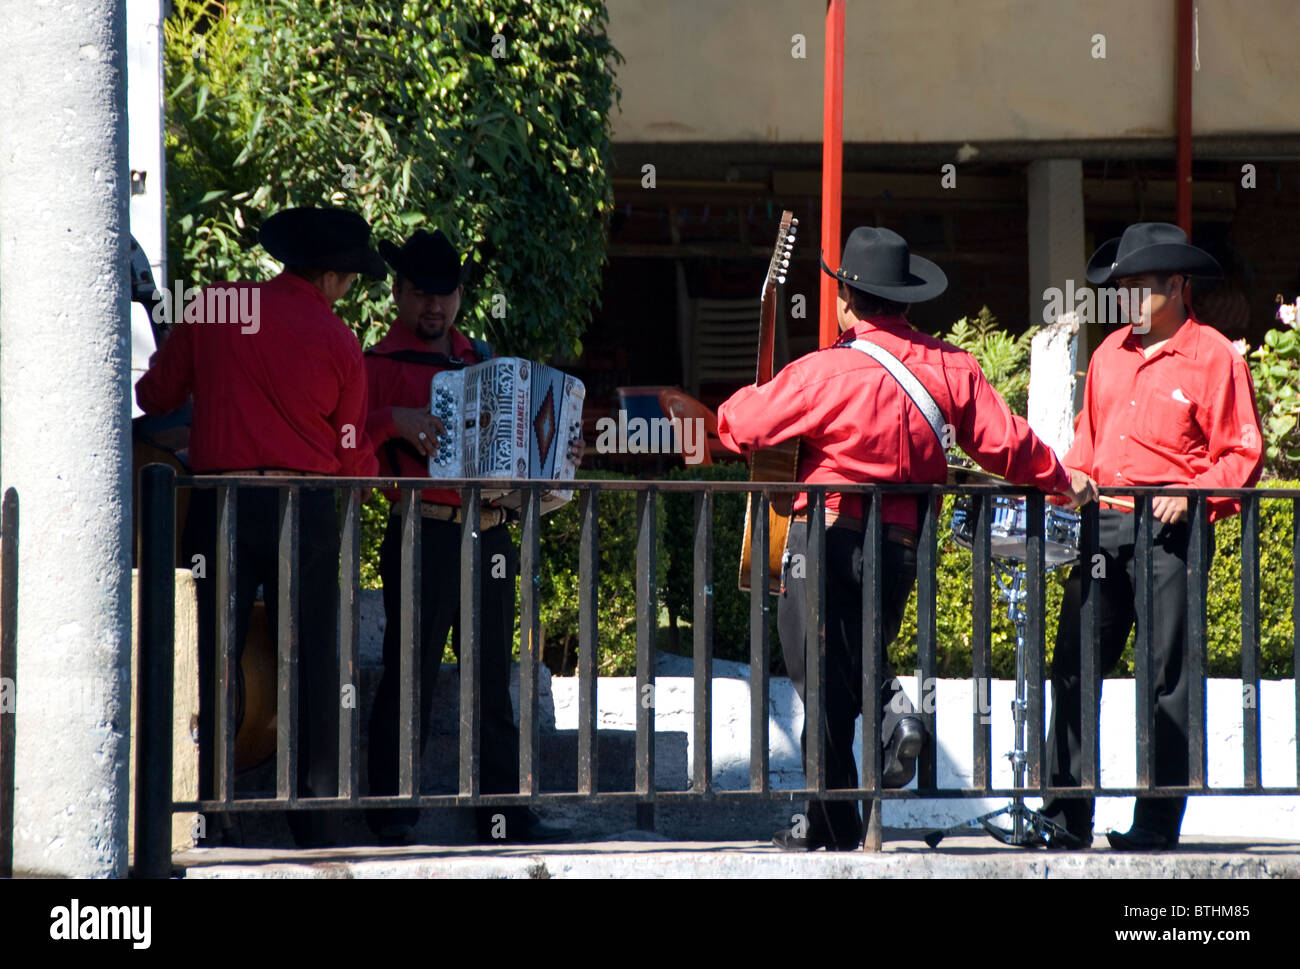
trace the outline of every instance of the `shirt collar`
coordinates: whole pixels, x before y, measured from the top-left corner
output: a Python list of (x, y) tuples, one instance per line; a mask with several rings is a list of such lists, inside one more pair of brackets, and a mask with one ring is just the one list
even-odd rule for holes
[[(416, 350), (426, 352), (431, 352), (427, 343), (420, 339), (407, 327), (394, 320), (390, 326), (388, 332), (376, 347), (386, 350)], [(471, 341), (452, 326), (449, 332), (451, 347), (451, 357), (466, 360), (468, 355), (473, 355), (477, 360), (477, 354)]]
[[(1190, 359), (1196, 359), (1199, 346), (1201, 325), (1190, 315), (1170, 339), (1155, 353), (1145, 359), (1155, 359), (1166, 353), (1177, 353)], [(1143, 349), (1140, 337), (1132, 331), (1131, 325), (1123, 341), (1123, 345), (1141, 354)]]
[(859, 319), (855, 325), (842, 333), (836, 343), (850, 343), (854, 340), (861, 338), (874, 331), (884, 331), (894, 333), (904, 333), (912, 331), (913, 327), (902, 314), (892, 314)]
[(321, 291), (315, 285), (288, 271), (283, 271), (271, 280), (272, 284), (286, 288), (300, 298), (313, 298), (318, 301), (320, 305), (332, 312), (332, 306)]

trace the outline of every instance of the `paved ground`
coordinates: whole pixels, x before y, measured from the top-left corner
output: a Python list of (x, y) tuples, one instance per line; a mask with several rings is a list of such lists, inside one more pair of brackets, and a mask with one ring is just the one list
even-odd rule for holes
[(680, 842), (632, 831), (608, 840), (552, 846), (477, 846), (356, 847), (315, 850), (259, 848), (194, 849), (174, 856), (185, 878), (688, 878), (694, 877), (783, 878), (1300, 878), (1300, 843), (1184, 836), (1183, 844), (1173, 852), (1139, 854), (1112, 851), (1103, 839), (1089, 852), (1050, 852), (1007, 847), (984, 835), (949, 836), (937, 850), (926, 847), (917, 832), (887, 831), (883, 852), (789, 854), (755, 842)]

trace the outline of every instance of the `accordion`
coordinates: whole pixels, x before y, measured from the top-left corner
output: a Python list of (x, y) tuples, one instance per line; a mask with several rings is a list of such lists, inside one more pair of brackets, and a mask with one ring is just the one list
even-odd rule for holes
[[(446, 427), (435, 456), (429, 459), (430, 478), (520, 478), (573, 479), (575, 466), (567, 459), (568, 443), (582, 435), (583, 382), (559, 370), (521, 358), (501, 357), (459, 370), (442, 370), (432, 378), (430, 410)], [(516, 509), (523, 503), (520, 491), (483, 489), (483, 498)], [(571, 499), (572, 491), (543, 492), (542, 512), (553, 510)]]

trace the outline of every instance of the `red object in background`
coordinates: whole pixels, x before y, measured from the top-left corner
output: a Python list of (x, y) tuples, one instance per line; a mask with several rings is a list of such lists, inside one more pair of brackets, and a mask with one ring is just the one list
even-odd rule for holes
[(671, 418), (679, 418), (684, 421), (699, 418), (703, 420), (707, 446), (703, 450), (700, 464), (713, 465), (715, 456), (734, 460), (736, 455), (723, 445), (718, 435), (718, 424), (716, 414), (704, 404), (677, 388), (671, 387), (662, 389), (658, 396), (664, 414)]
[[(844, 0), (828, 0), (826, 16), (826, 39), (824, 85), (822, 201), (821, 247), (827, 264), (834, 268), (839, 266), (840, 252), (843, 112), (843, 76), (845, 5)], [(819, 317), (819, 345), (824, 348), (835, 343), (839, 336), (836, 312), (837, 282), (832, 278), (819, 272), (820, 286)]]

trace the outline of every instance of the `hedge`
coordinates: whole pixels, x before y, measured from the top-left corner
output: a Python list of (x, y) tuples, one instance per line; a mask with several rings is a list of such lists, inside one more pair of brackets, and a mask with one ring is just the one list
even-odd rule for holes
[[(603, 492), (600, 499), (599, 666), (600, 675), (628, 675), (635, 670), (635, 609), (636, 495), (628, 492)], [(1260, 506), (1260, 677), (1283, 678), (1294, 676), (1292, 610), (1292, 513), (1290, 500), (1264, 499)], [(556, 671), (573, 672), (578, 640), (578, 601), (579, 499), (573, 501), (542, 520), (541, 620), (547, 661)], [(743, 517), (743, 495), (717, 494), (713, 524), (714, 656), (747, 663), (749, 655), (749, 595), (738, 591), (735, 579)], [(940, 517), (936, 676), (963, 678), (971, 675), (971, 552), (956, 545), (950, 530), (952, 499), (948, 499)], [(1207, 673), (1214, 677), (1239, 677), (1241, 628), (1240, 581), (1241, 518), (1236, 516), (1217, 522), (1207, 608)], [(691, 622), (693, 613), (693, 495), (660, 493), (657, 579), (660, 628)], [(993, 672), (997, 677), (1014, 677), (1014, 629), (999, 598), (995, 598), (992, 643)], [(376, 561), (384, 517), (382, 497), (375, 496), (367, 507), (362, 567), (363, 585), (377, 585)], [(900, 633), (889, 650), (896, 672), (909, 675), (916, 667), (916, 592), (912, 591)], [(737, 462), (714, 466), (675, 469), (665, 476), (671, 480), (744, 480), (748, 470)], [(1046, 585), (1048, 662), (1054, 649), (1055, 631), (1067, 569), (1050, 572)], [(659, 645), (689, 655), (693, 644), (687, 628), (674, 643), (671, 631), (662, 636)], [(773, 674), (783, 673), (773, 608), (770, 635)], [(1113, 675), (1132, 676), (1132, 637)], [(623, 476), (598, 472), (580, 472), (583, 479), (615, 479)], [(1269, 482), (1269, 487), (1300, 487), (1298, 482)]]

